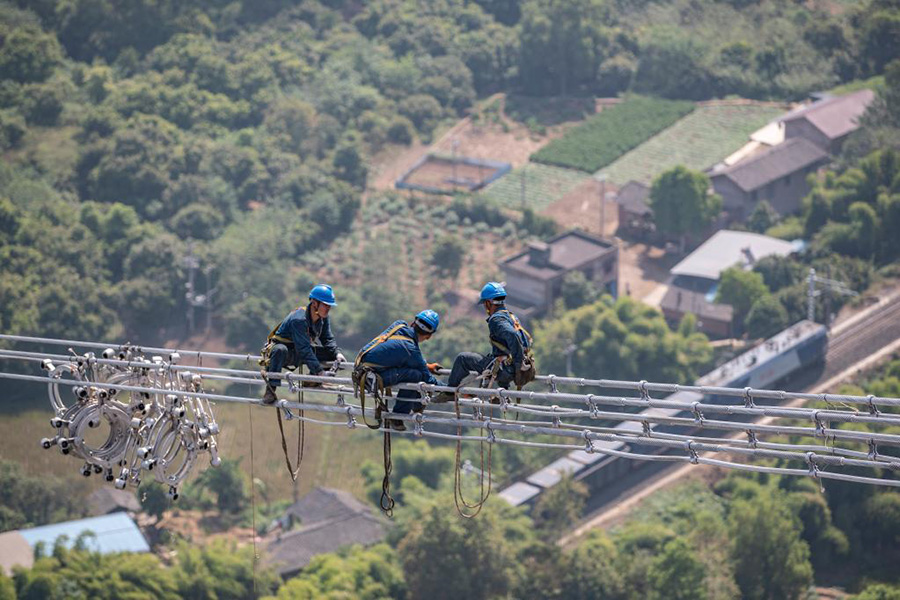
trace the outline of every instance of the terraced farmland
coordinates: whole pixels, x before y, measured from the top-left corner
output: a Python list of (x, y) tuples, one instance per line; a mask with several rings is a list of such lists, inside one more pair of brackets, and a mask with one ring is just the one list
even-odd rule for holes
[(525, 179), (524, 206), (530, 207), (538, 213), (555, 201), (561, 198), (578, 185), (588, 179), (591, 175), (579, 171), (539, 164), (532, 162), (507, 174), (486, 188), (483, 193), (484, 197), (500, 206), (515, 209), (523, 209), (523, 170)]
[(712, 166), (743, 146), (749, 139), (750, 134), (785, 112), (785, 108), (769, 105), (742, 104), (736, 105), (723, 104), (702, 106), (670, 127), (624, 155), (602, 170), (609, 175), (611, 181), (620, 186), (631, 180), (649, 184), (656, 175), (676, 165), (684, 165), (691, 169), (702, 170)]

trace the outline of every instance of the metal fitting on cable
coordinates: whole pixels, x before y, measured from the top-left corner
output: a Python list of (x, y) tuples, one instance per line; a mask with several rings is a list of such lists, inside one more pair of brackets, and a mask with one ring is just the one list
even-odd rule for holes
[(552, 393), (558, 393), (556, 378), (557, 376), (554, 374), (547, 375), (547, 379), (551, 394)]
[(752, 387), (745, 387), (743, 396), (744, 400), (744, 404), (746, 408), (754, 408), (755, 404), (752, 395)]
[(693, 440), (689, 440), (685, 442), (686, 448), (690, 454), (690, 463), (695, 465), (699, 463), (699, 457), (697, 451), (693, 448), (694, 442)]
[(649, 421), (645, 420), (644, 420), (640, 423), (642, 423), (642, 428), (643, 434), (647, 437), (651, 437), (652, 435), (652, 430)]
[(873, 416), (879, 416), (880, 413), (878, 408), (874, 403), (875, 396), (871, 394), (867, 396), (867, 405), (869, 410), (869, 414)]
[(337, 394), (336, 404), (338, 407), (342, 407), (346, 406), (345, 400), (343, 394)]
[(703, 425), (704, 417), (702, 413), (699, 409), (699, 402), (692, 402), (691, 409), (696, 423), (701, 426)]
[(645, 380), (640, 380), (638, 389), (641, 395), (641, 399), (645, 401), (650, 401), (651, 399), (649, 392), (647, 388), (648, 382)]
[(756, 432), (751, 429), (746, 430), (748, 440), (752, 448), (757, 448), (758, 444), (758, 440)]
[(424, 413), (415, 413), (414, 432), (415, 437), (422, 437), (423, 433), (424, 419)]
[(355, 429), (357, 426), (357, 422), (355, 418), (352, 413), (354, 407), (350, 406), (346, 406), (347, 420), (347, 427), (350, 429)]
[(585, 429), (582, 432), (582, 436), (585, 441), (585, 446), (584, 451), (589, 454), (593, 454), (595, 451), (592, 440), (590, 438), (590, 434), (589, 430)]
[(494, 431), (492, 427), (492, 420), (487, 420), (485, 424), (488, 434), (488, 440), (487, 438), (488, 443), (493, 444), (497, 442), (496, 436)]
[(873, 439), (868, 439), (868, 459), (873, 461), (877, 459), (879, 455), (878, 456), (877, 442)]
[(814, 410), (811, 416), (815, 426), (816, 437), (826, 437), (825, 428), (823, 423), (819, 417), (819, 410)]

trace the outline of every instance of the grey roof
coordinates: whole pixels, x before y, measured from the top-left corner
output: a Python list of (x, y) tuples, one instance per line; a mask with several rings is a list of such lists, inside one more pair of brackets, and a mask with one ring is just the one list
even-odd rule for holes
[(653, 212), (647, 203), (650, 191), (649, 187), (637, 181), (630, 181), (619, 190), (616, 200), (619, 205), (627, 211), (641, 216), (648, 215), (652, 215)]
[(549, 265), (540, 267), (533, 265), (530, 261), (530, 252), (527, 248), (501, 262), (501, 267), (516, 271), (532, 278), (548, 280), (575, 269), (608, 253), (616, 247), (612, 242), (589, 234), (579, 230), (571, 230), (555, 237), (547, 242), (550, 249)]
[(683, 314), (692, 313), (701, 320), (712, 320), (731, 323), (733, 315), (733, 309), (730, 305), (713, 303), (707, 300), (705, 294), (677, 287), (671, 287), (666, 293), (660, 304), (661, 309)]
[(369, 507), (355, 498), (352, 494), (345, 491), (322, 487), (317, 487), (286, 509), (285, 516), (297, 519), (306, 524), (329, 520), (350, 513), (369, 513)]
[(824, 161), (828, 158), (828, 153), (811, 142), (802, 138), (792, 138), (780, 144), (750, 157), (712, 175), (713, 183), (717, 178), (726, 177), (747, 193), (759, 189), (772, 182)]
[(671, 269), (671, 275), (683, 275), (703, 278), (715, 281), (719, 279), (721, 272), (739, 263), (743, 268), (751, 268), (754, 263), (767, 256), (774, 255), (786, 256), (797, 250), (793, 243), (756, 233), (726, 230), (719, 230), (693, 252)]
[(89, 496), (88, 501), (92, 515), (102, 515), (121, 510), (133, 512), (141, 512), (141, 507), (140, 502), (134, 493), (127, 491), (104, 487), (95, 491)]
[(283, 576), (291, 575), (308, 565), (312, 558), (319, 554), (334, 552), (344, 547), (357, 544), (368, 546), (382, 541), (386, 534), (386, 526), (381, 520), (370, 514), (351, 514), (337, 517), (333, 519), (312, 524), (279, 536), (270, 542), (266, 548), (267, 556), (265, 560), (266, 564), (271, 565)]
[(345, 491), (318, 487), (287, 509), (286, 514), (300, 519), (302, 526), (298, 529), (279, 535), (267, 544), (265, 563), (273, 566), (282, 576), (292, 575), (306, 566), (318, 554), (334, 552), (345, 546), (360, 544), (366, 546), (380, 542), (386, 536), (386, 524), (380, 517), (373, 515), (369, 506), (357, 500)]
[(801, 119), (807, 120), (831, 140), (839, 139), (860, 127), (858, 121), (874, 98), (874, 92), (868, 88), (846, 95), (826, 98), (791, 113), (781, 120), (785, 123)]

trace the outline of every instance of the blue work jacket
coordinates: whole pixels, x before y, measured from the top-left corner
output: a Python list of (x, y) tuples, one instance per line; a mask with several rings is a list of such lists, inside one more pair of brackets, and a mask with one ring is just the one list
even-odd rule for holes
[(505, 355), (511, 357), (514, 370), (519, 368), (524, 357), (524, 343), (515, 327), (509, 312), (504, 306), (487, 318), (492, 349), (492, 356), (496, 357)]
[(313, 347), (320, 346), (324, 349), (324, 354), (327, 360), (335, 360), (338, 352), (338, 348), (331, 329), (329, 318), (324, 318), (314, 322), (311, 317), (309, 305), (299, 308), (290, 313), (276, 330), (275, 335), (284, 340), (289, 338), (292, 342), (299, 361), (307, 366), (311, 374), (319, 374), (323, 369)]
[[(370, 366), (381, 376), (385, 386), (389, 386), (399, 383), (414, 383), (423, 382), (431, 384), (438, 384), (436, 378), (430, 373), (419, 346), (414, 328), (402, 320), (398, 320), (363, 348), (360, 353), (365, 353), (362, 359), (362, 363)], [(374, 345), (380, 337), (384, 336), (399, 325), (403, 325), (392, 335), (393, 339), (388, 339), (378, 345)]]

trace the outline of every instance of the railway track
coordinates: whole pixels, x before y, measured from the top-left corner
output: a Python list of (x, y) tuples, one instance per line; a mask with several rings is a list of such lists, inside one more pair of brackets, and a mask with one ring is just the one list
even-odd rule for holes
[[(856, 315), (833, 329), (823, 368), (801, 374), (782, 387), (787, 391), (810, 392), (818, 393), (822, 386), (860, 363), (867, 358), (900, 339), (900, 291)], [(604, 526), (617, 518), (614, 513), (621, 512), (625, 504), (632, 504), (630, 497), (636, 495), (642, 497), (669, 483), (676, 472), (687, 467), (662, 463), (649, 463), (622, 478), (618, 484), (593, 495), (588, 501), (588, 513), (574, 531), (560, 540), (561, 545), (569, 544), (592, 527)]]

